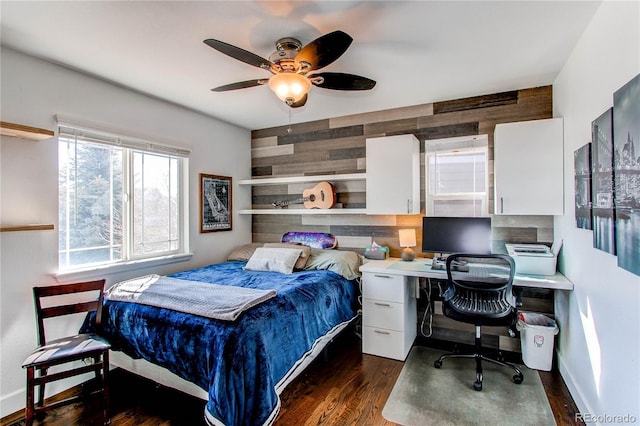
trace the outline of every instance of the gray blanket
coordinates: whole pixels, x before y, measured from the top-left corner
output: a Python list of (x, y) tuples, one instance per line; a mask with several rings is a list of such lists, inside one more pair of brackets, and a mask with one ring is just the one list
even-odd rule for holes
[(105, 291), (105, 298), (116, 301), (131, 302), (154, 306), (221, 320), (234, 321), (242, 312), (275, 296), (276, 290), (262, 290), (176, 279), (153, 274), (117, 283)]

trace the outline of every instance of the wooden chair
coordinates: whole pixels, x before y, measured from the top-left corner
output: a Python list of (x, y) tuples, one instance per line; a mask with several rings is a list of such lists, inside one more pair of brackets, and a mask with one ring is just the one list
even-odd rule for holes
[[(102, 337), (93, 333), (81, 334), (47, 341), (45, 334), (45, 319), (53, 317), (86, 312), (95, 312), (95, 322), (96, 330), (100, 330), (104, 286), (105, 280), (40, 287), (33, 288), (38, 334), (38, 346), (25, 360), (21, 366), (27, 370), (27, 391), (25, 415), (26, 425), (31, 425), (36, 415), (68, 403), (75, 402), (83, 397), (82, 395), (45, 405), (45, 385), (47, 383), (94, 371), (99, 387), (98, 391), (102, 393), (103, 424), (109, 424), (109, 400), (108, 381), (110, 344)], [(93, 363), (85, 365), (67, 365), (65, 370), (58, 366), (55, 373), (48, 374), (48, 368), (77, 361), (93, 359)], [(36, 405), (34, 398), (35, 387), (39, 388), (39, 398)], [(69, 298), (52, 296), (71, 295), (73, 302), (69, 304)], [(85, 301), (78, 301), (77, 293), (81, 293)], [(43, 307), (42, 299), (52, 297), (45, 302)]]

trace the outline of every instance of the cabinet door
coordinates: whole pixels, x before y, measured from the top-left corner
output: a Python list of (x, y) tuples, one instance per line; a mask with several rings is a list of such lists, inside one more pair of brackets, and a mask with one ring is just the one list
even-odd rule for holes
[(420, 159), (419, 142), (413, 134), (393, 136), (367, 139), (366, 144), (366, 202), (367, 214), (420, 214), (420, 180)]
[(560, 215), (564, 214), (563, 197), (563, 122), (561, 118), (502, 124), (496, 125), (494, 136), (495, 205), (495, 214), (516, 215)]

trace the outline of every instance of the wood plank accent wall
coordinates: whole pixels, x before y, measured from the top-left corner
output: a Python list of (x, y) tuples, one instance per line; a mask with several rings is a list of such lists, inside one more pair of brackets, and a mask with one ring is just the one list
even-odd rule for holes
[[(484, 134), (489, 136), (490, 212), (493, 212), (493, 133), (496, 123), (552, 118), (552, 87), (545, 86), (374, 112), (257, 130), (252, 131), (252, 177), (276, 177), (355, 173), (366, 172), (366, 138), (411, 133), (419, 137), (422, 153), (427, 140), (440, 138)], [(282, 234), (288, 231), (330, 232), (338, 238), (340, 248), (361, 251), (373, 241), (391, 246), (391, 256), (399, 256), (398, 228), (415, 228), (421, 246), (421, 218), (424, 213), (424, 158), (421, 159), (421, 197), (422, 215), (377, 216), (357, 215), (253, 215), (253, 242), (278, 242)], [(544, 216), (493, 216), (494, 248), (499, 249), (506, 242), (553, 242), (553, 218)], [(301, 184), (254, 186), (252, 190), (252, 208), (268, 208), (273, 201), (298, 199), (304, 189), (312, 187), (311, 183)], [(366, 187), (364, 181), (335, 182), (339, 208), (366, 208)]]
[[(292, 125), (270, 128), (252, 131), (252, 177), (276, 177), (355, 173), (366, 172), (366, 138), (411, 133), (420, 140), (420, 149), (424, 154), (425, 141), (448, 137), (487, 134), (489, 142), (489, 209), (493, 213), (493, 136), (495, 124), (501, 123), (552, 118), (552, 87), (547, 86), (520, 90), (341, 117)], [(252, 215), (253, 242), (275, 242), (280, 240), (282, 234), (289, 231), (329, 232), (337, 236), (339, 248), (361, 252), (374, 241), (391, 247), (391, 256), (399, 257), (401, 250), (398, 239), (398, 228), (415, 228), (418, 241), (415, 250), (421, 257), (421, 218), (425, 213), (424, 179), (424, 156), (421, 158), (421, 215), (376, 216), (360, 215)], [(549, 243), (553, 241), (553, 216), (512, 216), (492, 215), (494, 251), (504, 250), (504, 242), (534, 243), (539, 242)], [(431, 338), (470, 344), (474, 341), (474, 326), (454, 321), (443, 316), (437, 296), (437, 288), (432, 283), (432, 299), (430, 303), (432, 317)], [(255, 186), (252, 190), (252, 208), (268, 208), (273, 201), (297, 199), (305, 189), (315, 184), (300, 184)], [(344, 208), (366, 208), (366, 188), (365, 181), (335, 182), (338, 203)], [(520, 339), (509, 337), (505, 327), (487, 327), (483, 332), (483, 345), (502, 350), (520, 352)], [(524, 309), (553, 315), (553, 292), (545, 290), (526, 290), (523, 295)], [(418, 299), (418, 335), (422, 336), (429, 331), (429, 319), (422, 328), (422, 319), (427, 307), (426, 297)]]

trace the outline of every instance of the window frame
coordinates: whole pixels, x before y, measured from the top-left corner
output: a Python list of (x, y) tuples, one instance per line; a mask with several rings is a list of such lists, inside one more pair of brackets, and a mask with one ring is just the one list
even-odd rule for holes
[[(189, 231), (188, 227), (189, 211), (189, 150), (171, 145), (162, 144), (120, 133), (76, 125), (58, 120), (57, 144), (66, 143), (69, 138), (74, 137), (76, 142), (85, 142), (112, 148), (122, 149), (123, 180), (122, 185), (122, 219), (123, 223), (122, 240), (122, 259), (114, 261), (95, 262), (78, 265), (64, 266), (59, 262), (56, 277), (64, 277), (72, 279), (82, 279), (107, 272), (121, 272), (129, 270), (189, 260), (193, 256), (189, 251)], [(135, 155), (140, 153), (177, 159), (176, 183), (177, 201), (176, 211), (177, 215), (177, 247), (174, 249), (146, 254), (135, 254), (133, 221), (134, 209), (133, 197), (134, 185), (133, 175), (134, 171), (133, 159)], [(58, 239), (58, 259), (62, 250)]]
[[(489, 215), (490, 169), (489, 153), (488, 144), (488, 135), (474, 135), (468, 136), (429, 140), (425, 140), (424, 164), (425, 182), (425, 216), (434, 216), (434, 202), (440, 200), (455, 200), (466, 201), (481, 200), (481, 212), (474, 212), (474, 217), (484, 217)], [(441, 155), (462, 155), (471, 153), (480, 153), (484, 154), (485, 162), (485, 191), (473, 192), (446, 192), (435, 194), (430, 193), (430, 157)]]

